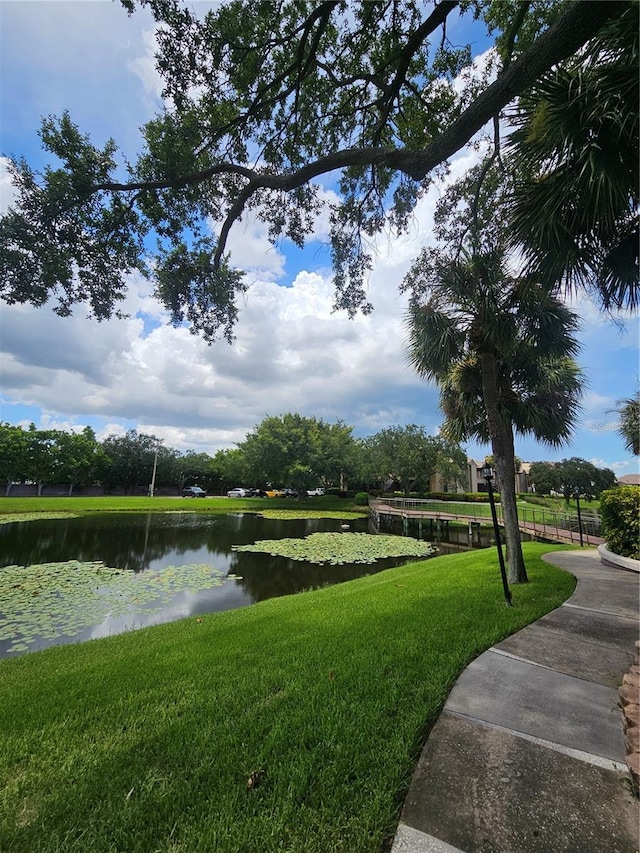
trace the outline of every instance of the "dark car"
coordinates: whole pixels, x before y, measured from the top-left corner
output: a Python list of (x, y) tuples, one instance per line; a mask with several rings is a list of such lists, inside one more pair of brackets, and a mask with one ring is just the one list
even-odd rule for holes
[(207, 495), (207, 491), (197, 486), (187, 486), (182, 491), (182, 497), (205, 498)]

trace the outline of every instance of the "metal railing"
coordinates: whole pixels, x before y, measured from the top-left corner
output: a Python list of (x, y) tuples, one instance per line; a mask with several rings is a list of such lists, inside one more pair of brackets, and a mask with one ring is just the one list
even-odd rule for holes
[[(555, 537), (567, 541), (579, 543), (581, 528), (583, 538), (589, 545), (589, 539), (597, 540), (596, 545), (600, 542), (601, 529), (599, 516), (583, 509), (580, 520), (576, 512), (559, 512), (554, 510), (520, 505), (518, 509), (518, 516), (521, 528), (532, 535)], [(405, 516), (409, 518), (427, 517), (435, 519), (469, 521), (491, 524), (490, 508), (488, 503), (467, 503), (396, 497), (392, 498), (369, 498), (369, 505), (373, 513), (385, 513), (385, 507), (390, 514)], [(501, 504), (495, 504), (499, 523), (504, 524)]]

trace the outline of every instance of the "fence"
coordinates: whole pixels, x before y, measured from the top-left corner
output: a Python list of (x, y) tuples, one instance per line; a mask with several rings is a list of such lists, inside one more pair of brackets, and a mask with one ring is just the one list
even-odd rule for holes
[[(577, 512), (559, 512), (549, 509), (518, 505), (519, 527), (534, 536), (579, 544), (582, 539), (585, 544), (602, 544), (600, 518), (591, 511), (581, 512), (579, 517)], [(444, 520), (492, 524), (489, 503), (460, 503), (444, 501), (403, 498), (370, 498), (369, 502), (370, 510), (374, 518), (381, 514), (399, 515), (409, 518), (427, 517)], [(502, 506), (497, 502), (496, 509), (499, 522), (503, 524)]]

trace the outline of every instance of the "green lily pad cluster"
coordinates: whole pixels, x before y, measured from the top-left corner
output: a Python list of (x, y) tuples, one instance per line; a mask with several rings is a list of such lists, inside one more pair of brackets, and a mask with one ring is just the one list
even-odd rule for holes
[(67, 512), (33, 512), (31, 513), (0, 513), (0, 524), (4, 524), (14, 522), (21, 522), (37, 520), (64, 519), (79, 517), (76, 514)]
[(438, 551), (431, 544), (408, 537), (373, 535), (365, 533), (346, 533), (326, 532), (311, 534), (303, 539), (293, 538), (274, 540), (261, 540), (249, 545), (233, 545), (232, 548), (237, 551), (261, 552), (298, 561), (305, 561), (316, 564), (326, 564), (337, 565), (361, 563), (370, 564), (380, 559), (392, 557), (430, 557)]
[(358, 514), (358, 513), (327, 510), (309, 510), (305, 509), (295, 510), (289, 510), (267, 509), (260, 512), (260, 515), (266, 519), (275, 520), (301, 520), (321, 518), (325, 519), (348, 520), (352, 520), (366, 517), (367, 513)]
[(225, 579), (222, 572), (206, 564), (172, 566), (157, 570), (149, 570), (139, 574), (106, 566), (100, 561), (89, 562), (67, 561), (24, 566), (13, 565), (0, 568), (0, 641), (10, 641), (9, 652), (24, 652), (39, 639), (53, 639), (63, 635), (74, 636), (92, 626), (98, 625), (107, 617), (123, 617), (160, 612), (174, 594), (187, 590), (200, 590), (222, 585)]

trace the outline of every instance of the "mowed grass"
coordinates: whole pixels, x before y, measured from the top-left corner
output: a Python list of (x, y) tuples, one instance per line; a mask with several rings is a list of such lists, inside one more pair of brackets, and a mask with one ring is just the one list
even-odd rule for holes
[(309, 498), (302, 503), (293, 498), (251, 498), (239, 499), (223, 497), (208, 497), (204, 499), (173, 497), (106, 497), (33, 497), (19, 498), (7, 497), (0, 499), (0, 523), (11, 520), (12, 516), (61, 513), (80, 514), (111, 512), (170, 512), (225, 513), (243, 511), (261, 512), (267, 510), (287, 508), (294, 510), (303, 509), (313, 511), (325, 510), (354, 511), (361, 515), (368, 514), (368, 507), (356, 507), (352, 501), (330, 496)]
[(530, 584), (514, 588), (514, 608), (505, 607), (494, 550), (440, 557), (390, 570), (341, 585), (73, 646), (60, 647), (0, 662), (0, 850), (15, 853), (111, 851), (121, 853), (168, 851), (231, 853), (361, 853), (388, 850), (417, 756), (452, 686), (463, 667), (490, 645), (561, 604), (573, 591), (574, 579), (539, 559), (554, 547), (532, 542), (524, 545)]

